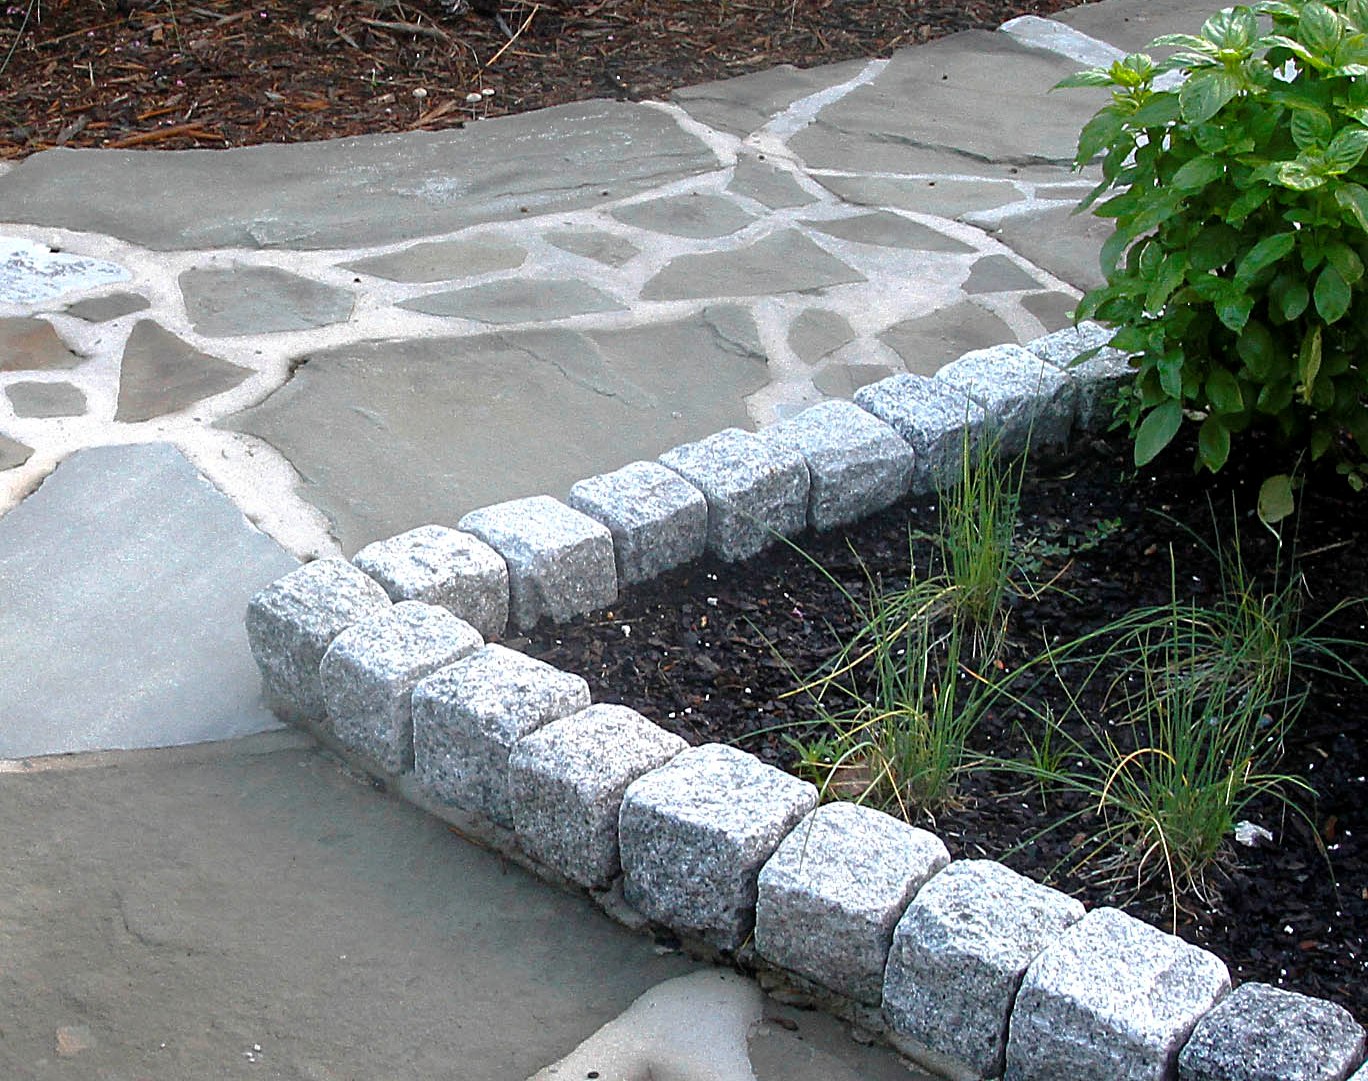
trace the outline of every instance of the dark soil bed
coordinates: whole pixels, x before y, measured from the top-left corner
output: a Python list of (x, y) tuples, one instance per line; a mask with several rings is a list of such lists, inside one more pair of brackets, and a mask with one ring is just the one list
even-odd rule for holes
[[(805, 695), (792, 695), (796, 677), (816, 670), (855, 626), (851, 605), (807, 558), (781, 546), (744, 564), (699, 563), (628, 592), (612, 610), (562, 627), (542, 626), (525, 648), (588, 679), (597, 701), (626, 703), (692, 742), (732, 742), (781, 767), (794, 768), (796, 755), (784, 735), (810, 735), (814, 712)], [(1368, 933), (1368, 753), (1368, 691), (1359, 683), (1316, 679), (1279, 769), (1306, 778), (1318, 795), (1304, 801), (1310, 825), (1269, 800), (1252, 806), (1243, 816), (1273, 831), (1274, 842), (1257, 848), (1228, 843), (1228, 866), (1209, 875), (1207, 898), (1186, 897), (1177, 912), (1177, 933), (1225, 958), (1237, 982), (1258, 979), (1334, 1000), (1368, 1021), (1365, 937)], [(1021, 533), (1037, 582), (1054, 578), (1054, 588), (1013, 602), (1003, 662), (1009, 667), (1038, 652), (1043, 635), (1077, 636), (1136, 606), (1170, 600), (1170, 549), (1180, 594), (1203, 602), (1214, 598), (1221, 577), (1215, 557), (1184, 525), (1210, 541), (1214, 522), (1228, 539), (1238, 514), (1244, 558), (1266, 576), (1277, 552), (1272, 536), (1251, 514), (1265, 456), (1251, 451), (1246, 475), (1194, 476), (1181, 449), (1136, 476), (1125, 441), (1110, 438), (1079, 445), (1068, 459), (1031, 470), (1022, 492)], [(1090, 837), (1087, 818), (1022, 845), (1078, 802), (1054, 800), (1047, 811), (1019, 777), (984, 770), (962, 781), (956, 802), (931, 823), (957, 858), (990, 856), (1075, 894), (1088, 905), (1115, 904), (1162, 927), (1172, 928), (1175, 913), (1164, 888), (1119, 891), (1075, 867), (1072, 858)], [(1308, 597), (1304, 619), (1310, 620), (1342, 598), (1367, 596), (1364, 504), (1332, 475), (1302, 493), (1297, 539)], [(923, 499), (894, 508), (845, 533), (800, 538), (804, 551), (850, 590), (860, 591), (866, 570), (891, 583), (908, 573), (910, 532), (937, 529), (935, 500)], [(991, 710), (969, 742), (975, 752), (1011, 757), (1025, 752), (1011, 709)], [(1321, 632), (1363, 641), (1368, 613), (1361, 604), (1341, 613)], [(1368, 652), (1358, 645), (1345, 658), (1368, 672)], [(918, 545), (918, 564), (926, 566), (926, 545)]]

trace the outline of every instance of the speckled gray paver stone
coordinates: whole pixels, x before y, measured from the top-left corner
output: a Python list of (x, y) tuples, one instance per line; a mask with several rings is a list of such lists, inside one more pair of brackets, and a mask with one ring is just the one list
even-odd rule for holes
[(580, 281), (565, 279), (538, 279), (521, 277), (495, 281), (456, 290), (416, 297), (401, 303), (399, 307), (431, 315), (461, 318), (492, 324), (507, 324), (556, 320), (592, 313), (623, 310), (622, 304), (604, 292)]
[(1247, 983), (1235, 989), (1198, 1023), (1179, 1056), (1178, 1081), (1343, 1081), (1364, 1058), (1365, 1031), (1342, 1006), (1261, 983)]
[(960, 392), (940, 381), (920, 376), (901, 373), (857, 390), (854, 400), (856, 404), (887, 424), (912, 447), (915, 467), (910, 490), (920, 493), (951, 485), (961, 476), (964, 452), (974, 446), (985, 421), (985, 410)]
[(390, 606), (390, 600), (378, 584), (343, 559), (331, 558), (313, 561), (280, 578), (254, 596), (248, 604), (246, 620), (248, 643), (263, 677), (263, 687), (269, 705), (286, 720), (321, 720), (326, 712), (318, 665), (333, 640), (350, 626)]
[(182, 410), (202, 400), (232, 389), (253, 374), (251, 370), (199, 351), (152, 320), (144, 319), (136, 323), (125, 345), (120, 368), (119, 390), (115, 421), (134, 423)]
[(547, 233), (544, 238), (552, 245), (570, 253), (610, 266), (622, 266), (640, 253), (640, 249), (626, 238), (614, 234), (596, 230), (575, 230), (567, 229)]
[(970, 274), (963, 286), (965, 292), (972, 295), (977, 294), (1034, 289), (1040, 288), (1040, 283), (1006, 256), (990, 255), (979, 259), (974, 264)]
[(18, 467), (24, 464), (32, 455), (34, 449), (9, 437), (0, 432), (0, 471)]
[(738, 231), (755, 220), (754, 216), (743, 210), (733, 201), (714, 194), (689, 193), (622, 206), (611, 211), (611, 216), (624, 224), (666, 235), (698, 239), (723, 237)]
[(707, 538), (708, 505), (702, 493), (670, 469), (653, 462), (634, 462), (616, 471), (588, 478), (570, 487), (568, 505), (606, 526), (612, 535), (618, 579), (623, 586), (650, 580), (670, 569), (702, 556)]
[(967, 253), (974, 250), (971, 246), (924, 225), (889, 211), (877, 211), (872, 213), (828, 221), (806, 222), (811, 228), (834, 237), (870, 245), (938, 252)]
[[(0, 302), (24, 305), (46, 303), (68, 292), (89, 289), (128, 279), (130, 275), (125, 268), (114, 263), (64, 252), (54, 252), (42, 244), (14, 237), (0, 237)], [(1, 212), (0, 220), (13, 220)]]
[(354, 298), (350, 292), (273, 267), (235, 265), (228, 267), (195, 267), (182, 272), (178, 279), (188, 315), (197, 332), (208, 337), (226, 337), (265, 333), (305, 330), (346, 321), (352, 312)]
[(709, 744), (684, 751), (665, 766), (644, 775), (626, 789), (620, 816), (620, 843), (626, 901), (646, 916), (675, 930), (700, 936), (721, 949), (737, 949), (753, 929), (759, 870), (796, 823), (817, 804), (816, 788), (727, 745)]
[[(1135, 374), (1125, 353), (1105, 345), (1114, 332), (1095, 323), (1085, 321), (1076, 327), (1068, 327), (1027, 343), (1026, 348), (1050, 364), (1065, 372), (1075, 381), (1077, 401), (1077, 426), (1085, 430), (1099, 430), (1108, 426), (1112, 419), (1115, 397), (1121, 389)], [(1100, 351), (1080, 363), (1074, 363), (1080, 354), (1095, 347)]]
[(816, 290), (831, 286), (866, 281), (864, 276), (823, 249), (796, 230), (787, 229), (736, 249), (677, 256), (643, 286), (640, 297), (645, 300), (675, 300), (722, 296), (752, 296)]
[(1196, 1024), (1230, 988), (1229, 971), (1216, 956), (1113, 908), (1097, 908), (1057, 938), (1032, 962), (1024, 977), (1011, 1019), (1006, 1074), (1007, 1081), (1057, 1081), (1059, 1077), (1106, 1078), (1110, 1081), (1172, 1081), (1179, 1053)]
[(507, 828), (514, 825), (508, 787), (508, 759), (516, 742), (545, 724), (589, 707), (591, 694), (584, 679), (497, 644), (489, 645), (423, 679), (413, 691), (412, 706), (416, 774), (423, 789), (436, 798), (483, 814)]
[(819, 174), (816, 178), (821, 184), (847, 202), (858, 205), (905, 210), (955, 219), (967, 212), (987, 210), (1017, 201), (1023, 197), (1021, 192), (1009, 181), (955, 179), (946, 177), (926, 178), (904, 178), (869, 176), (828, 176)]
[(732, 179), (727, 188), (729, 192), (750, 198), (772, 209), (781, 209), (807, 205), (816, 201), (816, 197), (805, 191), (791, 173), (751, 155), (742, 155), (738, 159)]
[(477, 630), (442, 607), (414, 601), (402, 601), (341, 632), (325, 652), (319, 671), (327, 713), (327, 726), (344, 745), (363, 754), (393, 774), (412, 768), (414, 759), (411, 696), (416, 683), (435, 670), (469, 655), (484, 644)]
[(509, 604), (509, 576), (504, 558), (474, 535), (437, 525), (426, 525), (364, 547), (353, 557), (353, 564), (380, 583), (393, 602), (410, 600), (439, 605), (471, 625), (485, 638), (501, 636), (507, 624)]
[(1075, 381), (1021, 346), (1002, 345), (968, 353), (938, 371), (935, 378), (976, 401), (988, 413), (999, 450), (1005, 454), (1020, 453), (1028, 444), (1033, 448), (1056, 448), (1067, 443), (1076, 415)]
[(84, 393), (71, 383), (58, 382), (21, 381), (9, 384), (5, 391), (17, 417), (34, 418), (51, 418), (83, 415), (86, 410), (86, 399)]
[(141, 295), (129, 293), (116, 293), (107, 296), (86, 299), (69, 305), (64, 311), (68, 314), (92, 323), (105, 322), (149, 308), (151, 303)]
[(462, 517), (459, 528), (480, 538), (502, 556), (509, 570), (510, 618), (520, 629), (528, 629), (545, 616), (558, 623), (612, 603), (617, 597), (617, 582), (611, 533), (604, 525), (548, 496), (534, 496), (481, 508)]
[(885, 1018), (899, 1036), (949, 1059), (975, 1076), (1000, 1077), (1007, 1040), (1008, 1019), (1021, 980), (1033, 958), (1067, 928), (1085, 915), (1082, 904), (1066, 895), (1032, 881), (992, 860), (969, 860), (952, 863), (923, 886), (895, 927), (884, 983), (883, 1002)]
[(0, 318), (0, 372), (11, 371), (69, 369), (82, 363), (84, 359), (71, 350), (46, 320), (29, 317)]
[(420, 243), (393, 253), (374, 256), (344, 265), (346, 269), (394, 281), (408, 283), (424, 283), (456, 279), (518, 268), (526, 261), (528, 251), (519, 245), (495, 239), (455, 239)]
[(664, 730), (624, 705), (600, 704), (553, 722), (520, 739), (509, 758), (509, 788), (518, 843), (528, 854), (587, 888), (606, 887), (619, 872), (618, 818), (624, 792), (639, 776), (668, 762), (689, 745), (681, 738)]
[(949, 862), (949, 853), (940, 838), (876, 810), (839, 801), (816, 809), (794, 828), (765, 865), (759, 876), (755, 939), (759, 955), (861, 1002), (880, 1003), (885, 969), (895, 927), (916, 892)]
[(704, 493), (708, 506), (707, 549), (727, 561), (742, 560), (757, 553), (780, 537), (793, 537), (806, 526), (809, 481), (806, 463), (797, 452), (771, 444), (748, 432), (731, 427), (699, 441), (677, 447), (660, 456), (659, 461)]
[(902, 321), (890, 327), (879, 335), (879, 340), (897, 354), (911, 373), (930, 376), (942, 367), (970, 350), (989, 347), (1016, 338), (1011, 328), (994, 314), (968, 301), (961, 301), (947, 308), (940, 308), (926, 315)]
[(892, 428), (849, 400), (821, 402), (793, 417), (761, 430), (760, 438), (772, 445), (783, 446), (802, 455), (809, 473), (808, 524), (819, 531), (860, 520), (888, 506), (908, 492), (914, 471), (913, 449)]
[(801, 360), (808, 364), (815, 364), (854, 339), (855, 334), (848, 321), (839, 313), (824, 309), (808, 308), (791, 321), (788, 334), (788, 345)]
[(861, 388), (894, 374), (894, 369), (884, 365), (831, 363), (814, 374), (812, 381), (814, 388), (821, 393), (830, 397), (846, 399), (852, 396)]

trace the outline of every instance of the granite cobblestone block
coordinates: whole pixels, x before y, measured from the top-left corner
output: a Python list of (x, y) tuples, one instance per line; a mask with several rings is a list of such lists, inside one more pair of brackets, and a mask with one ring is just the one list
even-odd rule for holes
[(1113, 908), (1097, 908), (1056, 939), (1029, 965), (1010, 1020), (1006, 1081), (1054, 1081), (1059, 1077), (1106, 1078), (1110, 1081), (1173, 1081), (1180, 1051), (1198, 1022), (1231, 988), (1226, 965), (1212, 954)]
[(1064, 447), (1067, 443), (1076, 415), (1076, 390), (1072, 378), (1019, 345), (1000, 345), (967, 353), (938, 370), (934, 378), (975, 400), (988, 413), (999, 451), (1006, 456), (1021, 453), (1028, 445), (1034, 449)]
[[(1108, 346), (1114, 331), (1090, 321), (1085, 321), (1074, 327), (1068, 327), (1026, 343), (1025, 348), (1049, 364), (1068, 374), (1075, 382), (1077, 398), (1076, 427), (1086, 431), (1106, 430), (1112, 419), (1114, 402), (1119, 391), (1135, 374), (1126, 353)], [(1093, 349), (1099, 351), (1081, 363), (1076, 360), (1082, 353)]]
[(1001, 1076), (1007, 1043), (1008, 1021), (1021, 980), (1033, 959), (1063, 931), (1084, 916), (1082, 903), (989, 860), (966, 860), (950, 864), (919, 891), (896, 926), (885, 975), (882, 1009), (894, 1033), (982, 1077)]
[(626, 585), (643, 582), (702, 556), (707, 538), (708, 506), (702, 493), (674, 472), (655, 462), (634, 462), (614, 472), (588, 478), (573, 485), (568, 495), (569, 506), (605, 525), (612, 537), (619, 583)]
[(791, 537), (801, 532), (807, 523), (808, 469), (800, 453), (769, 443), (742, 429), (729, 428), (699, 441), (674, 448), (659, 457), (659, 462), (703, 492), (707, 503), (707, 548), (723, 560), (740, 561), (756, 554), (780, 537)]
[(853, 999), (877, 1005), (881, 998), (885, 969), (895, 927), (915, 893), (950, 861), (949, 853), (940, 838), (874, 809), (838, 801), (818, 808), (797, 825), (781, 843), (759, 874), (755, 937), (757, 952), (763, 957)]
[(331, 642), (347, 627), (392, 604), (381, 586), (340, 557), (309, 562), (272, 583), (250, 599), (246, 615), (246, 631), (250, 647), (263, 678), (263, 691), (269, 705), (279, 715), (292, 722), (323, 720), (326, 710), (318, 667)]
[(1260, 983), (1247, 983), (1235, 989), (1198, 1023), (1179, 1056), (1178, 1081), (1343, 1081), (1364, 1059), (1366, 1035), (1347, 1010), (1335, 1004)]
[(393, 774), (412, 769), (414, 761), (411, 697), (415, 685), (428, 674), (467, 655), (483, 645), (483, 639), (474, 628), (442, 607), (414, 601), (403, 601), (339, 633), (325, 653), (319, 668), (330, 731), (347, 747), (362, 753)]
[(508, 570), (503, 558), (489, 546), (472, 535), (440, 525), (425, 525), (363, 547), (352, 559), (353, 564), (381, 584), (393, 602), (409, 600), (439, 605), (470, 624), (485, 638), (502, 636), (507, 622), (509, 602)]
[(681, 738), (666, 731), (624, 705), (598, 704), (537, 729), (517, 742), (509, 758), (509, 784), (515, 832), (523, 851), (589, 889), (607, 886), (619, 873), (618, 819), (623, 796), (629, 784), (648, 771), (664, 765), (689, 745)]
[(416, 775), (423, 790), (438, 799), (485, 815), (497, 823), (512, 828), (514, 822), (508, 787), (508, 761), (516, 742), (546, 724), (587, 708), (591, 702), (588, 685), (582, 678), (505, 647), (493, 643), (421, 680), (413, 690), (412, 707)]
[(520, 629), (529, 629), (545, 616), (558, 623), (611, 604), (617, 597), (617, 579), (611, 534), (606, 526), (548, 496), (534, 496), (484, 507), (466, 514), (458, 523), (459, 528), (478, 537), (504, 557), (509, 575), (511, 621)]
[(929, 377), (900, 373), (861, 388), (854, 395), (855, 404), (892, 428), (913, 450), (914, 464), (910, 490), (920, 494), (957, 484), (961, 476), (964, 453), (976, 446), (986, 418), (983, 408), (949, 385)]
[(626, 789), (620, 814), (620, 844), (626, 901), (642, 914), (681, 933), (696, 935), (723, 950), (736, 950), (754, 928), (759, 871), (794, 825), (817, 804), (817, 788), (728, 745), (709, 744), (683, 751), (668, 764), (639, 778)]
[(892, 428), (852, 402), (837, 399), (816, 404), (793, 417), (762, 430), (758, 436), (767, 443), (795, 451), (803, 457), (809, 473), (808, 524), (818, 530), (827, 530), (857, 521), (891, 505), (909, 491), (914, 468), (913, 450)]

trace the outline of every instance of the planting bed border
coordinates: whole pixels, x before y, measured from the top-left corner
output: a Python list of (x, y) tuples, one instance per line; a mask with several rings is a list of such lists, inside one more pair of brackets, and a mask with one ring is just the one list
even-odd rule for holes
[(716, 743), (692, 748), (625, 706), (592, 705), (584, 679), (482, 639), (471, 623), (496, 636), (504, 611), (519, 629), (546, 617), (562, 620), (612, 604), (621, 583), (643, 581), (709, 551), (723, 559), (748, 558), (780, 536), (843, 525), (957, 478), (962, 447), (990, 425), (1003, 451), (1063, 448), (1072, 430), (1105, 424), (1107, 395), (1130, 373), (1125, 356), (1107, 347), (1077, 365), (1080, 352), (1104, 345), (1110, 332), (1087, 323), (1033, 341), (970, 352), (930, 377), (900, 374), (861, 389), (852, 402), (826, 401), (756, 434), (732, 429), (572, 486), (567, 503), (538, 495), (466, 514), (455, 530), (428, 526), (364, 548), (354, 559), (310, 562), (259, 592), (248, 605), (247, 631), (272, 709), (402, 796), (556, 885), (587, 893), (613, 918), (632, 928), (664, 927), (699, 957), (724, 958), (884, 1039), (924, 1067), (949, 1077), (1045, 1081), (1062, 1075), (1123, 1081), (1368, 1081), (1364, 1030), (1338, 1005), (1256, 982), (1235, 989), (1220, 958), (1113, 908), (1093, 909), (988, 860), (951, 860), (938, 837), (871, 808), (819, 803), (817, 789), (734, 748)]

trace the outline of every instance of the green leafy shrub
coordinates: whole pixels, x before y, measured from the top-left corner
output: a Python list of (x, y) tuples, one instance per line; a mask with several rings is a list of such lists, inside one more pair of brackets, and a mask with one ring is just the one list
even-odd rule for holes
[[(1137, 355), (1138, 370), (1129, 410), (1137, 465), (1153, 459), (1178, 433), (1186, 416), (1198, 422), (1198, 466), (1217, 472), (1228, 461), (1233, 437), (1256, 426), (1272, 430), (1292, 452), (1334, 458), (1355, 487), (1362, 487), (1368, 455), (1368, 277), (1368, 0), (1278, 0), (1220, 12), (1206, 21), (1199, 35), (1168, 35), (1153, 44), (1179, 50), (1159, 64), (1143, 53), (1069, 77), (1059, 86), (1111, 86), (1113, 99), (1083, 128), (1076, 160), (1080, 168), (1101, 154), (1102, 181), (1081, 205), (1117, 224), (1101, 256), (1108, 283), (1084, 297), (1077, 317), (1098, 319), (1119, 327), (1112, 344)], [(1186, 74), (1175, 86), (1155, 81), (1168, 70)]]

